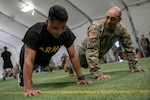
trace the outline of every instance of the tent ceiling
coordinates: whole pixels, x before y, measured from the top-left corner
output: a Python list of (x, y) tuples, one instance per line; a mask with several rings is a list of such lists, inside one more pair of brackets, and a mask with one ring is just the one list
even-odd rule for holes
[[(149, 10), (150, 6), (150, 0), (0, 0), (0, 45), (0, 49), (2, 49), (4, 45), (11, 46), (9, 47), (14, 47), (22, 45), (21, 41), (24, 35), (28, 28), (37, 22), (40, 22), (45, 21), (46, 17), (47, 17), (49, 8), (54, 5), (57, 4), (64, 6), (67, 9), (69, 16), (68, 26), (72, 29), (77, 28), (88, 21), (90, 22), (91, 21), (103, 18), (105, 17), (105, 12), (112, 6), (117, 6), (121, 8), (123, 11), (125, 8), (125, 4), (124, 6), (123, 1), (128, 7), (132, 17), (134, 25), (135, 25), (136, 29), (140, 29), (143, 24), (146, 26), (146, 30), (150, 29), (150, 11), (148, 11)], [(21, 8), (22, 8), (26, 5), (30, 5), (34, 7), (35, 7), (35, 11), (34, 15), (32, 15), (32, 11), (25, 13), (21, 12)], [(138, 16), (136, 15), (144, 15), (142, 14), (149, 16), (145, 18), (144, 23), (141, 22), (144, 17)], [(140, 11), (141, 7), (144, 10), (148, 10), (143, 12), (138, 12), (138, 10)], [(140, 4), (145, 6), (140, 7)], [(122, 21), (125, 22), (125, 21), (126, 20)]]

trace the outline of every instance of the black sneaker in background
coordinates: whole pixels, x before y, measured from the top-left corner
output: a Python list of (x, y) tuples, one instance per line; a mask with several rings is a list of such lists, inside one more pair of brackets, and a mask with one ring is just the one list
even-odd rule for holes
[(5, 81), (5, 77), (3, 77), (2, 81)]
[(22, 74), (18, 74), (18, 86), (24, 86), (24, 82), (23, 75)]
[(16, 75), (12, 76), (15, 78), (13, 79), (17, 79)]

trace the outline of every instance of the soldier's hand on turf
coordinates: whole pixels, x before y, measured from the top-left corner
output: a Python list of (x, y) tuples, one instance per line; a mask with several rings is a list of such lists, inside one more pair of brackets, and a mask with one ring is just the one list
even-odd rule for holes
[(82, 84), (93, 84), (93, 82), (89, 80), (79, 80), (77, 83), (77, 85)]
[(144, 69), (138, 67), (136, 68), (131, 70), (132, 74), (134, 72), (144, 72), (148, 70)]
[(111, 78), (110, 75), (101, 75), (96, 78), (98, 80), (110, 79)]
[(28, 90), (24, 92), (24, 96), (26, 97), (31, 96), (36, 96), (42, 92), (39, 90)]

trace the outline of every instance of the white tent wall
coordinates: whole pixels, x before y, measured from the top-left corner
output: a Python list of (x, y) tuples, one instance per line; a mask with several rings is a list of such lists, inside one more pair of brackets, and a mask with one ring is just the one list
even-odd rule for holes
[[(68, 26), (69, 26), (74, 33), (77, 38), (76, 37), (75, 43), (76, 49), (79, 44), (87, 35), (87, 29), (91, 22), (97, 20), (101, 19), (105, 17), (105, 14), (108, 9), (113, 6), (117, 6), (121, 8), (122, 10), (122, 15), (123, 19), (121, 21), (126, 28), (128, 29), (131, 34), (131, 37), (133, 41), (134, 48), (139, 48), (139, 44), (136, 42), (136, 38), (140, 40), (137, 42), (140, 42), (141, 34), (143, 34), (150, 39), (150, 33), (149, 35), (150, 29), (150, 0), (0, 0), (0, 49), (3, 49), (4, 46), (8, 46), (9, 49), (11, 49), (13, 57), (14, 63), (18, 61), (19, 57), (20, 49), (23, 43), (21, 41), (24, 35), (28, 28), (37, 22), (44, 22), (48, 14), (49, 7), (50, 7), (57, 4), (60, 5), (64, 6), (68, 12), (69, 16)], [(30, 3), (30, 4), (35, 7), (35, 12), (34, 16), (31, 15), (32, 11), (25, 13), (24, 13), (19, 10), (25, 6), (25, 5)], [(61, 48), (61, 49), (53, 58), (56, 63), (60, 61), (60, 56), (61, 58), (62, 53), (66, 53), (66, 51), (64, 47)], [(130, 20), (129, 15), (130, 15), (132, 20)]]
[[(140, 39), (141, 39), (141, 35), (144, 34), (144, 36), (150, 39), (150, 34), (149, 36), (150, 28), (150, 10), (147, 9), (150, 9), (150, 2), (148, 3), (146, 3), (142, 5), (136, 6), (132, 6), (128, 8), (130, 8), (130, 12), (133, 19), (133, 23), (136, 30), (137, 37)], [(135, 41), (134, 42), (135, 44)]]
[(122, 13), (122, 18), (121, 23), (126, 27), (130, 34), (132, 39), (134, 48), (138, 48), (138, 44), (136, 42), (133, 30), (131, 24), (131, 22), (130, 21), (126, 10), (123, 10)]
[(76, 37), (75, 44), (75, 46), (79, 45), (87, 36), (87, 28), (89, 27), (90, 23), (91, 22), (87, 22), (85, 23), (81, 26), (80, 26), (77, 28), (76, 29), (72, 29), (72, 30), (74, 33)]

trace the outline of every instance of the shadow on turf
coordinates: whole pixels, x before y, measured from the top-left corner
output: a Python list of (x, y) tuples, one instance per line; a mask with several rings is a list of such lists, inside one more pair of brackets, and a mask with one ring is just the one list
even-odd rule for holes
[[(39, 83), (32, 85), (36, 88), (40, 88), (38, 87), (45, 88), (49, 87), (54, 88), (62, 88), (73, 85), (76, 85), (76, 80), (74, 81), (75, 80), (70, 81), (62, 82), (62, 80), (58, 82), (51, 82), (43, 83)], [(113, 76), (113, 75), (117, 75), (122, 74), (120, 75), (126, 74), (124, 75), (129, 74), (130, 74), (132, 73), (128, 71), (130, 70), (122, 70), (124, 71), (119, 71), (105, 72), (102, 74), (107, 74)], [(88, 80), (93, 80), (94, 78), (89, 74), (84, 74), (85, 78)], [(65, 81), (65, 79), (63, 80)]]
[(33, 86), (36, 88), (41, 88), (39, 87), (44, 88), (48, 88), (46, 87), (55, 88), (62, 88), (73, 85), (74, 84), (76, 83), (74, 82), (47, 82), (49, 83), (44, 83), (34, 84)]
[(126, 73), (130, 74), (131, 72), (128, 70), (123, 70), (121, 71), (116, 71), (104, 72), (103, 74), (115, 75), (122, 74), (128, 74)]
[[(145, 73), (143, 72), (135, 72), (133, 73), (128, 70), (124, 70), (120, 71), (117, 71), (105, 72), (103, 74), (116, 75), (122, 74), (120, 75), (126, 74), (124, 75), (128, 74), (141, 73)], [(148, 72), (149, 70), (149, 68), (143, 68), (146, 69)]]
[[(104, 75), (115, 75), (124, 74), (128, 74), (132, 73), (128, 70), (124, 70), (120, 71), (113, 71), (107, 72), (103, 72)], [(89, 74), (84, 74), (86, 78), (87, 76), (89, 79), (93, 79), (93, 77)]]

